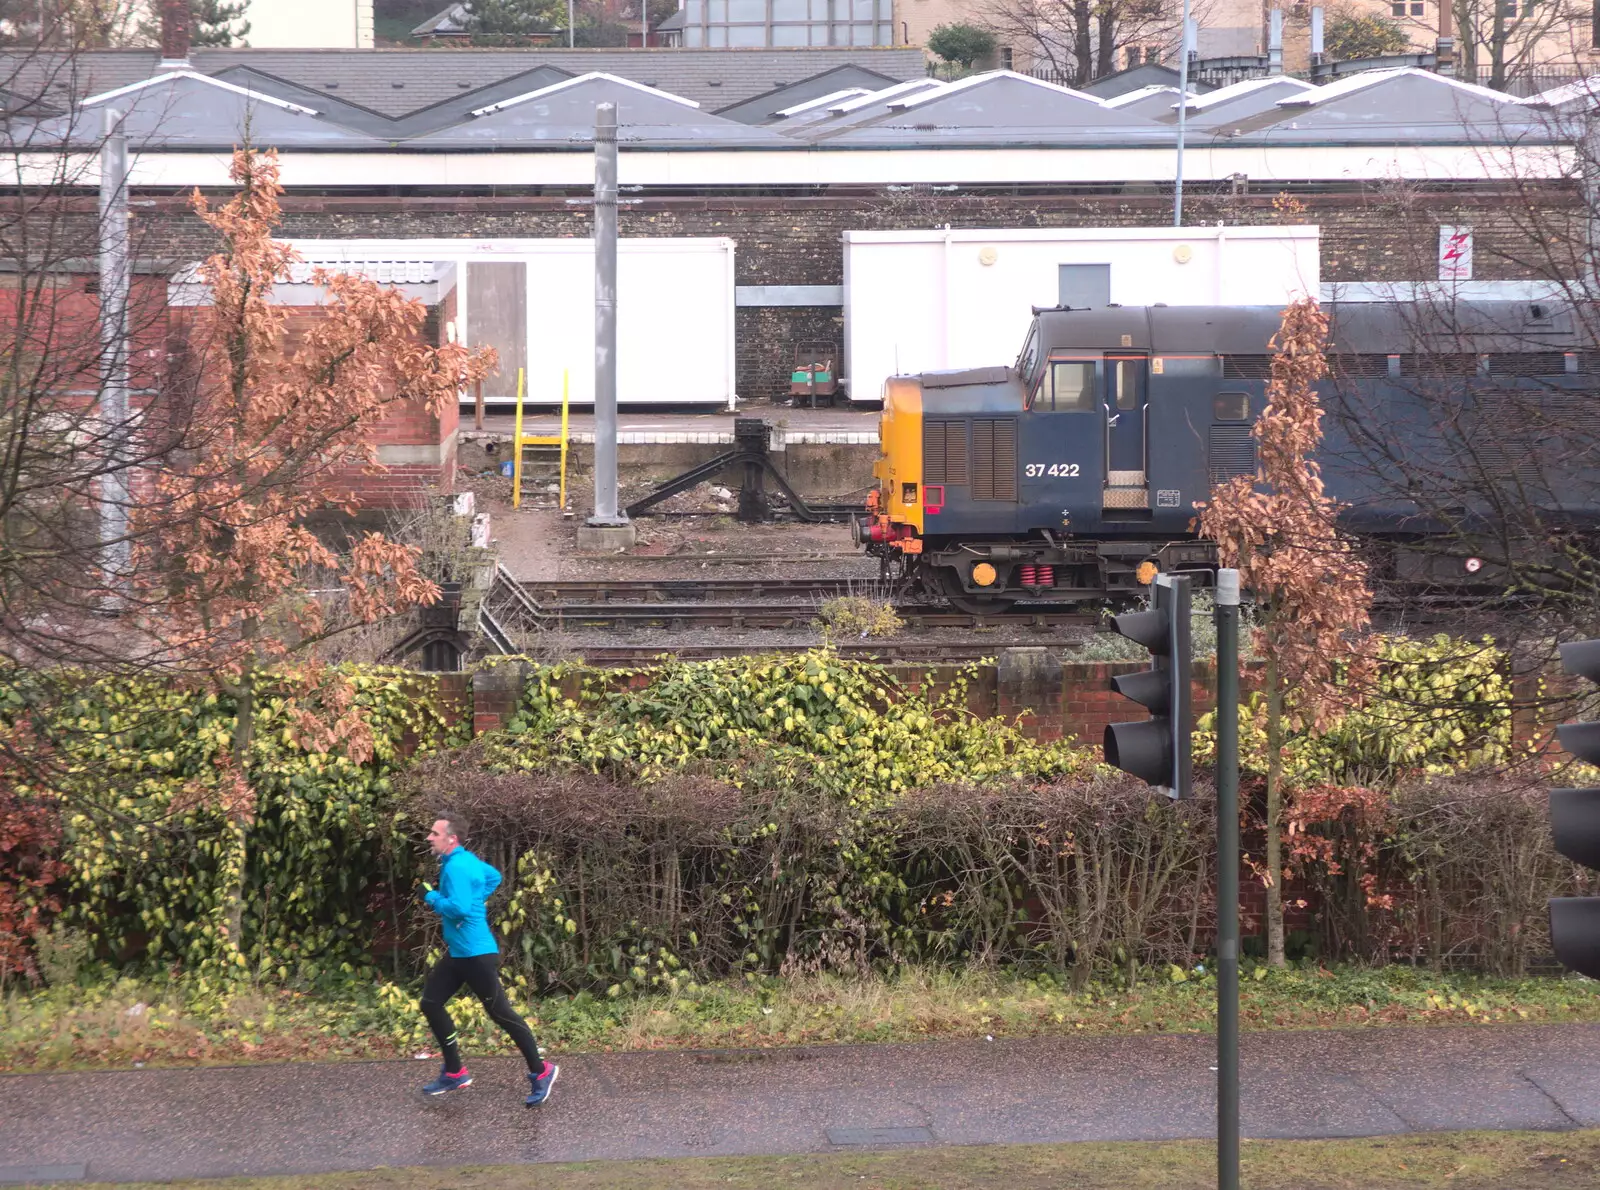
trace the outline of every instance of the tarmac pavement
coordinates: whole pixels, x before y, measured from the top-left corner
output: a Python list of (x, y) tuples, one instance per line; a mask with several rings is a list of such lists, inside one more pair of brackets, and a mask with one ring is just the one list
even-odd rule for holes
[[(561, 1075), (550, 1102), (535, 1110), (521, 1106), (527, 1083), (516, 1059), (470, 1059), (475, 1086), (434, 1100), (419, 1094), (433, 1062), (354, 1062), (0, 1076), (0, 1183), (50, 1179), (133, 1180), (235, 1175), (300, 1174), (390, 1166), (572, 1161), (589, 1159), (802, 1153), (872, 1146), (1207, 1138), (1214, 1134), (1214, 1037), (1176, 1035), (950, 1042), (751, 1051), (560, 1055)], [(1243, 1038), (1243, 1124), (1248, 1137), (1342, 1137), (1460, 1129), (1565, 1129), (1600, 1126), (1600, 1024), (1252, 1033)]]

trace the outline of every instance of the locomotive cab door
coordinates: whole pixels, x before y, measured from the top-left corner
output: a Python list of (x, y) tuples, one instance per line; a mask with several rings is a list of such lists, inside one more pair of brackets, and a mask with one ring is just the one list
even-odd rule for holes
[(1103, 361), (1102, 411), (1105, 439), (1105, 480), (1102, 503), (1103, 510), (1148, 511), (1148, 360), (1142, 356), (1108, 354)]

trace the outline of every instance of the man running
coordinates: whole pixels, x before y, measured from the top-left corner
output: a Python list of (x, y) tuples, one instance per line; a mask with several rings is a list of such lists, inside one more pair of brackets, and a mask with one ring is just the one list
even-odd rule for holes
[(512, 1038), (527, 1063), (531, 1091), (524, 1102), (531, 1108), (546, 1101), (559, 1073), (559, 1066), (542, 1060), (534, 1037), (525, 1020), (514, 1010), (498, 977), (499, 947), (487, 921), (485, 903), (502, 882), (501, 873), (461, 845), (467, 827), (461, 815), (450, 814), (437, 817), (428, 836), (429, 846), (440, 862), (439, 889), (425, 883), (425, 904), (440, 916), (448, 953), (431, 970), (424, 984), (420, 1007), (442, 1051), (443, 1063), (439, 1076), (422, 1088), (427, 1095), (439, 1095), (470, 1086), (473, 1081), (460, 1056), (457, 1031), (445, 1005), (466, 984), (483, 1004), (490, 1018)]

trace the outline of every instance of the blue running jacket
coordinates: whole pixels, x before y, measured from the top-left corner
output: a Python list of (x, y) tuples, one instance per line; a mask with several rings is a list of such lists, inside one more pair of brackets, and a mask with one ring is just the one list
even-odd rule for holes
[(463, 847), (458, 846), (440, 859), (439, 889), (425, 893), (424, 902), (441, 916), (444, 937), (450, 956), (459, 958), (498, 953), (498, 944), (487, 923), (485, 903), (503, 881), (500, 872)]

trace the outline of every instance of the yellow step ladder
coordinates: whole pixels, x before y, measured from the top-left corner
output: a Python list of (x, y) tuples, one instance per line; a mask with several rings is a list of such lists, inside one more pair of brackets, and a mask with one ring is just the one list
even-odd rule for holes
[(513, 446), (513, 508), (520, 508), (524, 461), (524, 447), (529, 446), (559, 447), (559, 507), (564, 511), (567, 507), (567, 464), (569, 448), (569, 371), (563, 371), (560, 431), (556, 436), (523, 436), (523, 407), (525, 380), (524, 370), (519, 368)]

